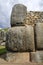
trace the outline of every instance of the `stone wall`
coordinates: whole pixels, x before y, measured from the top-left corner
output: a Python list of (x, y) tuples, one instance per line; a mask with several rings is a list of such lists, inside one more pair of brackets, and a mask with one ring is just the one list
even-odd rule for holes
[(29, 11), (27, 12), (26, 21), (25, 19), (26, 24), (32, 24), (30, 25), (40, 22), (42, 23), (43, 21), (43, 12), (33, 11)]
[(0, 45), (5, 45), (6, 39), (6, 31), (2, 30), (0, 30)]
[[(6, 50), (7, 48), (6, 59), (8, 61), (13, 61), (11, 60), (15, 61), (15, 62), (15, 63), (20, 61), (21, 62), (26, 61), (24, 62), (29, 62), (29, 61), (33, 62), (37, 62), (38, 64), (38, 62), (42, 63), (43, 61), (43, 12), (32, 12), (34, 11), (27, 12), (27, 10), (25, 6), (20, 4), (18, 4), (14, 6), (11, 14), (11, 28), (9, 29), (8, 30), (6, 34)], [(24, 26), (23, 26), (20, 24), (24, 24)], [(19, 24), (21, 25), (19, 27), (18, 23)], [(16, 61), (14, 60), (18, 60)], [(21, 22), (23, 23), (20, 23)], [(35, 26), (32, 26), (33, 25)], [(20, 53), (21, 52), (23, 53)]]

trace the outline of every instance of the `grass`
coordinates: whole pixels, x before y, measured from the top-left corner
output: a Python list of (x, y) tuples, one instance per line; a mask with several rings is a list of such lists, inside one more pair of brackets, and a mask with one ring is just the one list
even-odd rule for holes
[(3, 31), (7, 32), (9, 28), (3, 28), (5, 29), (0, 29), (0, 31), (5, 30)]
[(5, 46), (0, 46), (0, 54), (6, 53), (6, 49)]

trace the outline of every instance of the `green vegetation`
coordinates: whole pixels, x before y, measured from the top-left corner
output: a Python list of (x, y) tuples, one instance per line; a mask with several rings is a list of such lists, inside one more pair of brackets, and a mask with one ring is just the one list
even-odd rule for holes
[(7, 32), (9, 28), (3, 28), (5, 29), (0, 29), (0, 31), (5, 30), (3, 31)]
[(6, 28), (4, 29), (1, 30), (8, 31), (8, 28)]
[(5, 46), (0, 46), (0, 54), (6, 53), (6, 49)]

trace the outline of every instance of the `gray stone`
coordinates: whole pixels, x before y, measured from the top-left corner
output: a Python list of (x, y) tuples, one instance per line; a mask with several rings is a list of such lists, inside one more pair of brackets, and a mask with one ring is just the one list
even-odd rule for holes
[(12, 8), (11, 19), (11, 26), (18, 25), (24, 25), (24, 20), (26, 17), (27, 10), (26, 6), (25, 6), (21, 4), (17, 4), (13, 6), (15, 7)]
[(9, 51), (9, 49), (15, 51), (34, 51), (35, 50), (34, 45), (34, 30), (32, 26), (30, 25), (28, 26), (27, 24), (26, 26), (22, 26), (12, 27), (12, 28), (8, 30), (6, 37), (6, 47)]
[(2, 43), (4, 38), (4, 34), (3, 31), (0, 31), (0, 45)]
[(34, 52), (31, 52), (31, 60), (32, 62), (43, 63), (43, 51), (38, 51)]
[(0, 41), (2, 42), (6, 40), (6, 32), (3, 30), (1, 30), (0, 33)]
[(36, 39), (36, 45), (37, 49), (41, 49), (39, 50), (43, 49), (43, 23), (37, 23), (35, 27)]
[(3, 40), (2, 31), (0, 31), (0, 40)]
[(6, 39), (6, 33), (8, 32), (4, 31), (3, 34), (4, 32), (4, 36), (3, 40), (5, 43)]

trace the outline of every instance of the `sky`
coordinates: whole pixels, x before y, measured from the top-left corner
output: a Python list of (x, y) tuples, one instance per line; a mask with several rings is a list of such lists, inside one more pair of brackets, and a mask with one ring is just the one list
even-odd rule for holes
[(6, 28), (10, 27), (10, 19), (12, 8), (14, 5), (19, 3), (20, 4), (25, 4), (23, 5), (27, 6), (27, 10), (30, 11), (43, 11), (43, 0), (0, 0), (0, 28)]

